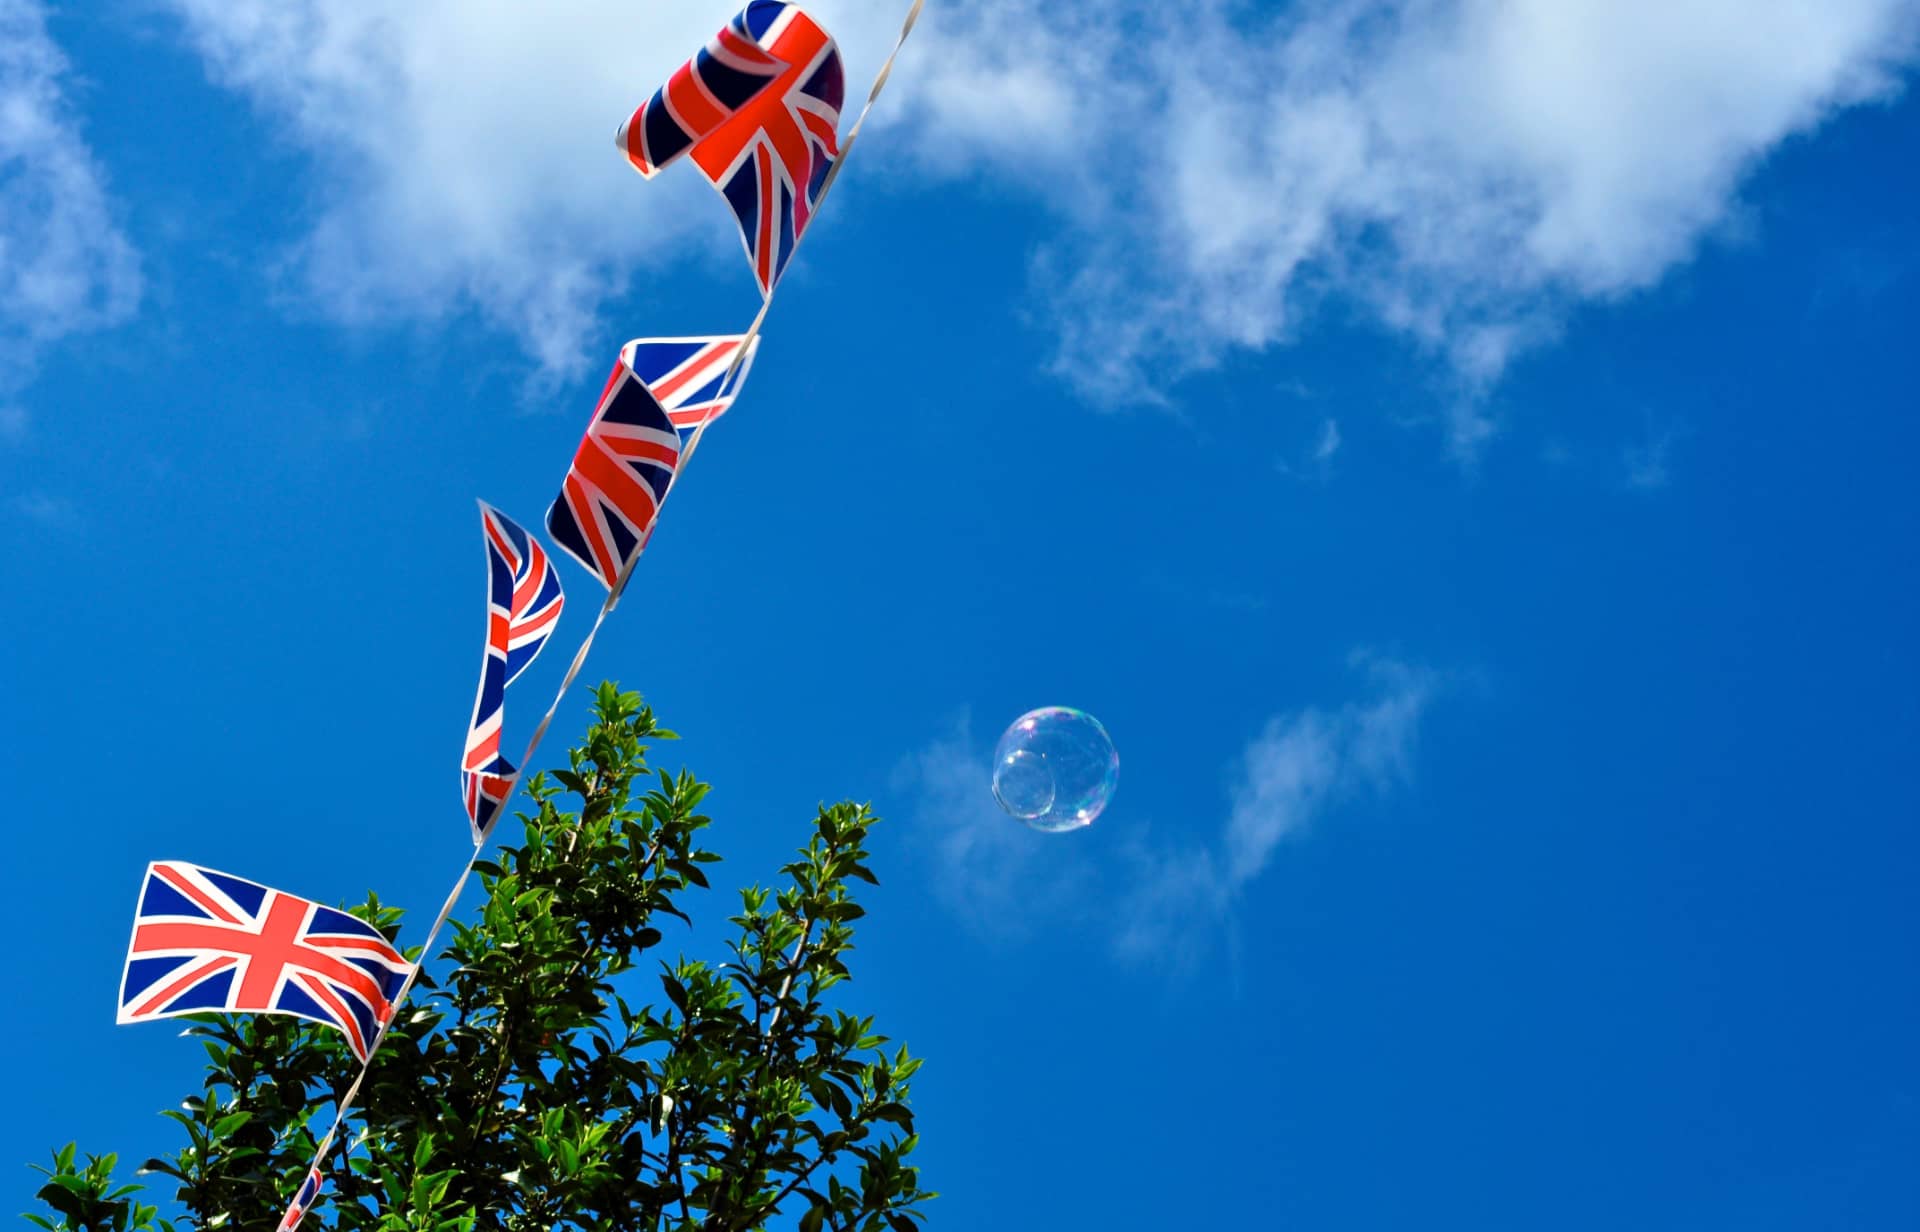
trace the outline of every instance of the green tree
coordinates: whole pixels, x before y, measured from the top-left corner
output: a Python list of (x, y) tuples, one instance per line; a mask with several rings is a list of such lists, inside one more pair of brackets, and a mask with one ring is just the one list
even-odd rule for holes
[[(475, 923), (459, 923), (390, 1029), (347, 1126), (352, 1162), (342, 1169), (337, 1145), (327, 1170), (328, 1197), (307, 1225), (398, 1232), (492, 1229), (744, 1230), (766, 1227), (777, 1213), (802, 1232), (915, 1232), (928, 1197), (909, 1158), (915, 1144), (908, 1082), (920, 1063), (861, 1019), (826, 1004), (830, 989), (848, 978), (858, 881), (873, 882), (864, 845), (875, 818), (861, 805), (826, 806), (777, 888), (743, 891), (726, 962), (658, 962), (658, 1004), (633, 1006), (618, 993), (643, 976), (621, 980), (661, 944), (665, 916), (691, 923), (680, 905), (719, 857), (701, 847), (707, 783), (647, 767), (648, 742), (672, 738), (638, 696), (607, 684), (597, 690), (594, 725), (561, 769), (530, 779), (524, 840), (478, 866), (486, 901)], [(298, 1020), (265, 1016), (208, 1016), (192, 1022), (209, 1060), (200, 1092), (166, 1114), (184, 1129), (186, 1146), (142, 1170), (172, 1178), (186, 1227), (274, 1229), (358, 1065), (338, 1034)], [(73, 1145), (57, 1152), (39, 1196), (51, 1213), (26, 1216), (44, 1229), (126, 1232), (176, 1227), (114, 1180), (112, 1155), (78, 1162)], [(394, 937), (402, 913), (371, 898), (354, 912)]]

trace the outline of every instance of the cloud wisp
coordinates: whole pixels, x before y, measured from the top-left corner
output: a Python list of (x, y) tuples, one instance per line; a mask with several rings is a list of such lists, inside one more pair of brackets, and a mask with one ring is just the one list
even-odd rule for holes
[(1626, 487), (1630, 490), (1643, 493), (1663, 490), (1672, 483), (1672, 455), (1677, 444), (1685, 435), (1684, 427), (1672, 425), (1656, 425), (1649, 415), (1644, 441), (1624, 447), (1621, 456)]
[(1127, 852), (1128, 888), (1116, 901), (1115, 948), (1122, 957), (1186, 962), (1207, 948), (1210, 932), (1229, 919), (1238, 901), (1265, 873), (1281, 849), (1339, 806), (1381, 794), (1408, 781), (1420, 726), (1439, 685), (1431, 671), (1359, 653), (1354, 660), (1370, 680), (1369, 696), (1335, 707), (1307, 707), (1273, 716), (1247, 745), (1234, 765), (1228, 814), (1216, 843), (1180, 847), (1137, 840)]
[(40, 528), (54, 530), (72, 530), (80, 525), (79, 511), (70, 499), (35, 490), (14, 496), (8, 503), (14, 513)]
[[(143, 290), (138, 256), (115, 222), (104, 172), (85, 140), (66, 90), (69, 66), (47, 31), (45, 9), (35, 0), (0, 0), (0, 395), (26, 383), (43, 348), (67, 336), (107, 327), (130, 318)], [(0, 426), (24, 430), (24, 418)]]
[(989, 789), (991, 767), (964, 722), (908, 759), (893, 785), (911, 801), (909, 824), (929, 839), (934, 861), (928, 871), (935, 895), (970, 926), (988, 936), (1017, 937), (1038, 926), (1075, 922), (1097, 927), (1110, 938), (1117, 958), (1181, 964), (1204, 952), (1284, 846), (1341, 806), (1381, 795), (1409, 780), (1420, 727), (1440, 684), (1432, 671), (1369, 655), (1355, 655), (1369, 685), (1366, 697), (1333, 707), (1308, 707), (1272, 716), (1233, 763), (1226, 815), (1213, 839), (1161, 840), (1151, 833), (1124, 833), (1106, 844), (1080, 843), (1064, 858), (1059, 846), (1077, 841), (1033, 835), (1009, 820), (995, 805)]
[(1072, 911), (1084, 885), (1084, 872), (1051, 860), (1036, 837), (1011, 822), (992, 797), (990, 758), (977, 747), (968, 717), (962, 716), (949, 731), (905, 760), (894, 776), (893, 789), (912, 800), (910, 824), (927, 839), (933, 862), (933, 890), (945, 906), (981, 932), (998, 936), (1020, 936), (1038, 919)]

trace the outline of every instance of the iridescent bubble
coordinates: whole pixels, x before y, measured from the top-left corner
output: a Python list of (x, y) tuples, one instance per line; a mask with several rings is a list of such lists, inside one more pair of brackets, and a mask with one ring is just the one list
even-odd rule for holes
[(1093, 716), (1069, 707), (1046, 707), (1022, 715), (1001, 737), (994, 753), (993, 792), (1006, 812), (1038, 831), (1061, 832), (1087, 826), (1102, 813), (1116, 788), (1119, 757), (1104, 727)]

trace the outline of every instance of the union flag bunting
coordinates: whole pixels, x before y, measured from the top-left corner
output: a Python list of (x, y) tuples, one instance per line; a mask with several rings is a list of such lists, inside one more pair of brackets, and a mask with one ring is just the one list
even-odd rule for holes
[(295, 1232), (306, 1214), (313, 1209), (322, 1185), (322, 1177), (317, 1169), (312, 1168), (275, 1232)]
[(683, 66), (619, 128), (616, 141), (633, 167), (648, 178), (686, 153), (733, 210), (762, 296), (770, 294), (812, 218), (829, 174), (840, 153), (838, 130), (845, 91), (843, 64), (834, 40), (796, 5), (773, 0), (754, 0), (700, 52)]
[(681, 435), (666, 410), (633, 368), (631, 350), (623, 348), (577, 451), (559, 495), (547, 514), (547, 527), (555, 545), (588, 570), (611, 591), (642, 552), (679, 464), (682, 446)]
[(376, 928), (346, 913), (237, 877), (177, 861), (160, 861), (148, 866), (124, 972), (117, 1021), (124, 1024), (206, 1012), (249, 1012), (293, 1015), (339, 1029), (362, 1061), (412, 967)]
[(518, 771), (500, 752), (506, 689), (537, 656), (555, 628), (565, 602), (557, 571), (539, 541), (502, 512), (480, 501), (489, 580), (488, 633), (479, 686), (467, 736), (461, 771), (462, 795), (476, 845), (484, 841), (515, 785)]

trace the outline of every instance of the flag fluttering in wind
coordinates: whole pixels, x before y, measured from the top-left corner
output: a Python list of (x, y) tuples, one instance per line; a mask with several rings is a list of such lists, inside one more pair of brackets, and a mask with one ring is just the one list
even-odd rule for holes
[[(742, 387), (758, 349), (759, 339), (736, 335), (700, 337), (640, 339), (626, 343), (621, 357), (659, 402), (685, 443), (703, 426), (726, 412)], [(743, 343), (747, 347), (745, 356), (739, 355)]]
[(631, 348), (623, 348), (572, 462), (560, 494), (547, 514), (547, 528), (556, 546), (587, 568), (611, 592), (644, 549), (680, 461), (682, 440), (671, 417), (632, 366)]
[(557, 571), (537, 540), (502, 512), (480, 501), (488, 574), (488, 631), (481, 676), (467, 737), (461, 776), (462, 794), (476, 844), (483, 842), (515, 784), (517, 770), (500, 752), (506, 689), (537, 656), (556, 626), (565, 601)]
[(838, 129), (845, 92), (843, 65), (833, 38), (795, 5), (772, 0), (754, 0), (622, 124), (616, 139), (632, 166), (648, 178), (686, 153), (734, 211), (762, 295), (770, 294), (809, 223), (839, 151)]
[(198, 1013), (239, 1012), (283, 1014), (308, 1019), (343, 1031), (354, 1054), (363, 1059), (413, 968), (376, 928), (348, 914), (227, 874), (176, 861), (160, 861), (148, 866), (124, 972), (117, 1021), (124, 1024)]

